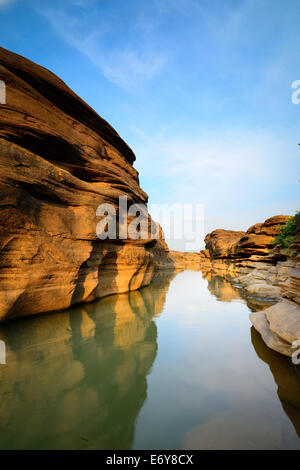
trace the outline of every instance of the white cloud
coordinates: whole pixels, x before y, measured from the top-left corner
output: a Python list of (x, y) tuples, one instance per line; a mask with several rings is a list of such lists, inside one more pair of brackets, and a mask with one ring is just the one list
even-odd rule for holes
[(112, 16), (106, 16), (105, 22), (101, 15), (101, 3), (90, 0), (84, 3), (80, 0), (68, 0), (70, 1), (49, 4), (39, 3), (37, 7), (38, 12), (43, 15), (61, 37), (70, 45), (86, 56), (94, 65), (98, 67), (108, 80), (126, 90), (132, 92), (157, 75), (166, 63), (166, 55), (161, 49), (157, 50), (141, 31), (136, 36), (135, 41), (127, 40), (126, 35), (122, 44), (114, 42), (119, 20), (117, 12)]
[[(94, 63), (100, 67), (105, 77), (112, 82), (126, 89), (131, 91), (140, 84), (150, 80), (161, 70), (165, 62), (164, 56), (160, 54), (156, 55), (148, 54), (137, 54), (137, 52), (129, 49), (125, 49), (120, 51), (116, 50), (107, 56), (106, 60), (102, 60), (99, 56), (95, 57), (91, 56), (90, 58)], [(88, 49), (85, 54), (89, 56)]]
[[(280, 213), (293, 214), (298, 205), (299, 188), (298, 153), (297, 143), (268, 131), (248, 131), (240, 129), (221, 130), (202, 132), (197, 138), (155, 137), (150, 138), (137, 131), (140, 143), (133, 148), (138, 157), (137, 164), (142, 176), (141, 182), (143, 187), (150, 195), (150, 204), (154, 198), (169, 204), (173, 202), (205, 204), (205, 233), (218, 228), (244, 230), (253, 224)], [(163, 189), (155, 188), (155, 181), (162, 181)], [(143, 175), (147, 175), (148, 187), (143, 183)], [(153, 165), (153, 159), (160, 162), (159, 165)], [(170, 245), (176, 249), (179, 245)]]

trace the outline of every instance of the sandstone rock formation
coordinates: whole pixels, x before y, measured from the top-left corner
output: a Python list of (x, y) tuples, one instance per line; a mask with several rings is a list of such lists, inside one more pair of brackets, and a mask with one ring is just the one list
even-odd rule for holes
[(208, 250), (203, 250), (200, 252), (189, 252), (169, 251), (174, 260), (175, 267), (177, 271), (188, 270), (203, 270), (206, 266), (209, 270), (210, 264), (210, 258)]
[[(215, 275), (224, 276), (243, 286), (249, 295), (272, 299), (280, 300), (280, 291), (279, 284), (287, 279), (285, 270), (296, 266), (294, 262), (286, 261), (288, 256), (274, 247), (274, 238), (280, 229), (287, 221), (289, 216), (280, 215), (269, 218), (265, 222), (256, 224), (252, 226), (245, 232), (225, 230), (216, 230), (206, 236), (205, 240), (207, 249), (209, 250), (211, 269)], [(273, 268), (279, 261), (283, 263), (282, 268), (279, 275)]]
[(0, 47), (0, 67), (1, 79), (6, 83), (6, 104), (0, 107), (0, 321), (31, 314), (66, 308), (77, 303), (89, 301), (109, 294), (136, 289), (150, 283), (155, 269), (155, 262), (172, 269), (173, 261), (164, 243), (150, 237), (145, 240), (120, 240), (100, 241), (96, 235), (96, 227), (99, 219), (96, 215), (96, 208), (103, 203), (111, 203), (118, 209), (118, 197), (126, 196), (129, 203), (147, 203), (147, 195), (140, 189), (138, 174), (132, 165), (135, 159), (134, 153), (107, 122), (99, 116), (57, 77), (49, 71), (15, 54)]
[(212, 259), (225, 258), (231, 258), (233, 253), (232, 251), (234, 246), (245, 236), (245, 232), (241, 231), (234, 231), (228, 230), (218, 229), (206, 235), (205, 240), (206, 249), (209, 250), (210, 256)]
[(300, 228), (300, 218), (298, 215), (297, 222), (297, 227), (296, 242), (292, 247), (298, 253), (295, 260), (283, 263), (279, 263), (278, 272), (285, 271), (281, 278), (281, 282), (279, 282), (281, 301), (263, 312), (259, 312), (255, 314), (250, 314), (250, 319), (254, 326), (261, 335), (267, 345), (272, 349), (284, 355), (291, 356), (296, 352), (297, 342), (300, 338), (300, 246), (299, 242)]
[(248, 232), (225, 230), (219, 229), (212, 232), (205, 237), (206, 249), (209, 249), (211, 259), (242, 258), (246, 258), (257, 259), (257, 255), (262, 256), (269, 254), (270, 249), (274, 247), (273, 241), (275, 236), (282, 225), (283, 226), (287, 221), (289, 216), (280, 215), (269, 218), (263, 223), (259, 223), (252, 226), (246, 231)]
[(290, 271), (288, 276), (286, 280), (280, 283), (281, 291), (281, 296), (285, 299), (287, 299), (295, 302), (300, 305), (300, 215), (296, 219), (296, 238), (294, 243), (291, 248), (297, 253), (296, 262), (293, 267)]

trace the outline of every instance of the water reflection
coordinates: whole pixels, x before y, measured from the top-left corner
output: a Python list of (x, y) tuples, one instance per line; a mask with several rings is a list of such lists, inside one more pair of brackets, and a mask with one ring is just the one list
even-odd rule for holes
[(249, 309), (253, 312), (259, 311), (268, 308), (276, 302), (268, 300), (249, 297), (243, 289), (235, 285), (228, 280), (223, 277), (216, 275), (214, 275), (210, 272), (202, 272), (203, 277), (208, 281), (208, 289), (219, 301), (226, 302), (231, 302), (240, 299), (244, 299)]
[(0, 368), (0, 449), (75, 448), (126, 449), (130, 448), (134, 435), (135, 420), (147, 396), (147, 376), (156, 356), (157, 348), (157, 330), (152, 318), (162, 311), (170, 278), (163, 278), (149, 287), (127, 294), (111, 296), (94, 303), (78, 307), (68, 311), (20, 321), (2, 326), (0, 330), (0, 339), (5, 341), (7, 349), (7, 365)]
[(234, 287), (231, 283), (220, 276), (212, 275), (211, 272), (207, 272), (204, 277), (208, 282), (208, 289), (212, 295), (214, 295), (219, 301), (228, 302), (241, 298), (240, 291), (237, 287)]
[(300, 382), (290, 360), (268, 349), (254, 329), (250, 330), (249, 310), (265, 308), (269, 303), (243, 298), (243, 292), (220, 276), (212, 276), (207, 272), (205, 282), (200, 272), (186, 271), (178, 275), (169, 289), (171, 277), (160, 279), (140, 291), (105, 298), (100, 301), (75, 308), (70, 311), (17, 321), (0, 327), (0, 339), (5, 341), (7, 349), (7, 365), (0, 365), (0, 449), (7, 449), (91, 449), (145, 449), (178, 448), (221, 449), (300, 448)]
[[(290, 359), (281, 355), (267, 347), (259, 334), (252, 325), (251, 330), (251, 342), (258, 357), (268, 365), (278, 388), (277, 393), (283, 409), (293, 425), (300, 438), (300, 373), (299, 368), (293, 365)], [(251, 311), (259, 311), (268, 308), (275, 303), (267, 300), (251, 298), (247, 296), (244, 290), (237, 287), (222, 277), (210, 274), (212, 272), (206, 272), (203, 276), (208, 282), (208, 289), (219, 301), (228, 302), (239, 299), (243, 299)]]
[(292, 364), (290, 360), (284, 356), (277, 353), (266, 346), (262, 339), (260, 334), (252, 326), (251, 331), (251, 341), (258, 357), (268, 365), (278, 387), (277, 393), (283, 408), (283, 409), (293, 424), (298, 435), (300, 438), (300, 377), (298, 368)]

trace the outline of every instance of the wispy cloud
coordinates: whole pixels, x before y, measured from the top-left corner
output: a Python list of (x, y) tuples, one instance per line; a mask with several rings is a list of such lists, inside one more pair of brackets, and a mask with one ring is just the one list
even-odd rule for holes
[(6, 7), (11, 5), (15, 3), (18, 0), (0, 0), (0, 8)]
[[(98, 67), (106, 78), (113, 83), (131, 92), (135, 90), (150, 80), (161, 71), (167, 61), (167, 55), (162, 49), (154, 46), (143, 30), (136, 30), (134, 34), (130, 31), (126, 31), (118, 14), (106, 15), (104, 23), (102, 9), (103, 2), (97, 2), (90, 0), (83, 2), (79, 0), (66, 0), (62, 2), (55, 1), (50, 4), (42, 1), (37, 4), (37, 10), (52, 26), (61, 37), (70, 45), (86, 56), (94, 65)], [(116, 30), (123, 34), (123, 41), (116, 41)]]
[[(299, 172), (295, 172), (298, 159), (298, 151), (296, 142), (292, 142), (282, 136), (278, 138), (273, 132), (239, 129), (229, 130), (203, 131), (196, 137), (185, 138), (156, 136), (151, 138), (136, 130), (139, 143), (134, 149), (140, 157), (137, 163), (142, 166), (148, 180), (159, 181), (162, 174), (165, 183), (158, 197), (166, 202), (199, 203), (205, 204), (206, 223), (205, 232), (218, 228), (242, 230), (277, 213), (293, 213), (297, 208)], [(153, 165), (153, 158), (160, 162), (159, 166)], [(284, 157), (285, 165), (281, 165)]]
[[(68, 44), (89, 59), (84, 72), (92, 77), (90, 90), (81, 80), (82, 91), (98, 111), (119, 126), (118, 130), (133, 148), (137, 156), (136, 166), (140, 173), (142, 187), (150, 194), (150, 203), (196, 202), (205, 204), (206, 232), (216, 228), (245, 229), (252, 224), (277, 213), (293, 213), (298, 204), (298, 162), (299, 108), (291, 103), (291, 82), (298, 79), (299, 47), (299, 23), (300, 15), (296, 0), (291, 0), (291, 9), (280, 0), (273, 0), (271, 9), (269, 0), (214, 0), (130, 0), (63, 0), (28, 0), (51, 26), (49, 30), (52, 39), (53, 30)], [(111, 86), (106, 87), (108, 100), (98, 99), (94, 91), (98, 70), (106, 79), (133, 94), (119, 96)], [(67, 46), (60, 55), (71, 53)]]

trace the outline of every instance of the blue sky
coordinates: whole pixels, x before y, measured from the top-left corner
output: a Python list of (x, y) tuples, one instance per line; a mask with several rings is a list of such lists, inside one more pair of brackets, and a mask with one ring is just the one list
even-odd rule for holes
[(135, 166), (140, 173), (141, 186), (149, 195), (149, 203), (204, 203), (205, 211), (205, 232), (218, 228), (244, 229), (275, 214), (293, 214), (299, 206), (300, 105), (292, 104), (292, 82), (300, 78), (300, 0), (168, 0), (0, 0), (1, 45), (52, 70), (114, 127), (133, 149), (137, 157)]

